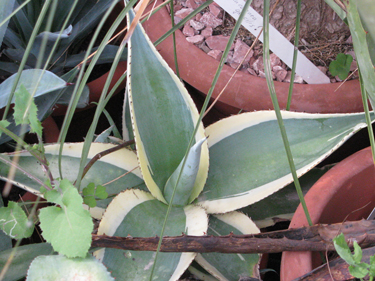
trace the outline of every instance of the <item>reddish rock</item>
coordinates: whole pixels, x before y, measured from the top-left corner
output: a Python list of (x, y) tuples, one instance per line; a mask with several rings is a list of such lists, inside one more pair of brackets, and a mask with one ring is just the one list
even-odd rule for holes
[(207, 54), (215, 59), (215, 60), (220, 61), (220, 60), (222, 56), (222, 51), (218, 50), (212, 50), (207, 53)]
[(264, 73), (264, 67), (263, 58), (261, 55), (260, 58), (259, 56), (257, 60), (256, 58), (256, 60), (252, 65), (252, 67), (257, 73), (262, 72)]
[(212, 14), (217, 18), (221, 18), (223, 13), (223, 9), (217, 4), (215, 3), (213, 3), (209, 5), (209, 9)]
[(251, 68), (247, 68), (247, 71), (252, 75), (257, 76), (256, 72)]
[(175, 16), (177, 16), (183, 19), (184, 18), (190, 14), (190, 13), (194, 11), (192, 8), (184, 8), (180, 10), (176, 12), (175, 11)]
[(181, 17), (175, 16), (174, 15), (174, 20), (175, 24), (177, 24), (183, 19)]
[(229, 63), (229, 67), (230, 65), (233, 69), (237, 69), (240, 64), (239, 63), (231, 62), (233, 63)]
[(226, 63), (230, 64), (231, 63), (233, 62), (233, 51), (230, 51), (228, 54), (227, 58), (225, 62)]
[(189, 23), (191, 27), (197, 31), (199, 31), (205, 28), (205, 25), (202, 23), (198, 21), (194, 20), (190, 20)]
[(210, 52), (211, 50), (205, 43), (205, 42), (202, 43), (197, 46), (206, 53)]
[(266, 78), (265, 73), (263, 71), (259, 70), (259, 72), (258, 76), (262, 78)]
[(201, 4), (205, 3), (207, 1), (205, 0), (194, 0), (196, 3), (200, 5)]
[[(251, 48), (242, 41), (238, 39), (235, 44), (234, 46), (234, 50), (233, 61), (236, 63), (241, 63), (249, 49)], [(253, 50), (251, 50), (244, 60), (243, 64), (247, 64), (250, 60), (250, 59), (253, 55)]]
[(350, 71), (353, 71), (357, 70), (358, 67), (357, 62), (356, 60), (353, 60), (350, 67)]
[(188, 9), (189, 8), (195, 9), (199, 6), (198, 5), (194, 0), (186, 0), (185, 5)]
[[(296, 74), (295, 75), (294, 83), (297, 83), (302, 84), (303, 82), (303, 78), (300, 76)], [(288, 82), (288, 84), (291, 80), (291, 71), (287, 71), (287, 74), (284, 80), (284, 82)]]
[(186, 37), (186, 40), (191, 43), (195, 44), (199, 44), (203, 43), (204, 39), (205, 38), (201, 35), (197, 35), (190, 37)]
[(195, 35), (195, 30), (191, 27), (189, 23), (186, 23), (184, 26), (183, 30), (182, 31), (183, 34), (188, 37), (191, 37)]
[[(229, 40), (229, 36), (218, 35), (216, 36), (211, 36), (207, 38), (206, 39), (206, 43), (210, 49), (224, 51)], [(233, 46), (231, 46), (231, 49), (233, 49)]]
[(286, 70), (280, 66), (277, 65), (273, 67), (272, 70), (275, 74), (275, 77), (277, 81), (281, 82), (286, 78), (287, 74), (287, 70)]
[(281, 62), (279, 57), (273, 53), (271, 54), (270, 55), (270, 59), (271, 67), (273, 67), (277, 65), (281, 65)]
[(206, 38), (212, 36), (213, 31), (212, 27), (207, 27), (201, 31), (201, 35), (202, 35)]
[(202, 19), (202, 15), (203, 14), (199, 13), (195, 16), (195, 20), (198, 21), (200, 21), (201, 17)]
[(200, 20), (204, 25), (209, 26), (213, 28), (215, 28), (223, 23), (223, 21), (222, 20), (217, 18), (211, 13), (207, 12), (208, 13), (204, 13)]
[(326, 68), (328, 67), (321, 66), (317, 66), (319, 70), (323, 72), (325, 74), (327, 74), (328, 69)]

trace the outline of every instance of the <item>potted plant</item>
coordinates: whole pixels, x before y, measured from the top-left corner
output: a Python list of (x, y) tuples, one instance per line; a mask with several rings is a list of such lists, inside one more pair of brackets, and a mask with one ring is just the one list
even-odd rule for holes
[[(94, 268), (100, 270), (105, 277), (98, 280), (113, 280), (103, 268), (104, 263), (115, 277), (134, 280), (148, 278), (162, 280), (177, 280), (194, 258), (212, 274), (222, 279), (237, 280), (242, 277), (258, 277), (259, 255), (172, 253), (125, 251), (108, 248), (97, 250), (94, 254), (103, 264), (91, 258), (85, 258), (90, 248), (93, 226), (90, 214), (83, 209), (82, 203), (88, 204), (92, 216), (102, 220), (97, 233), (125, 237), (179, 235), (183, 233), (197, 235), (210, 234), (249, 233), (259, 231), (249, 218), (235, 210), (261, 200), (291, 182), (292, 178), (275, 114), (271, 111), (251, 112), (230, 117), (212, 125), (205, 130), (201, 122), (203, 113), (199, 114), (183, 85), (164, 61), (145, 35), (141, 26), (137, 26), (130, 41), (128, 63), (128, 101), (124, 106), (123, 140), (121, 145), (93, 143), (94, 130), (90, 129), (84, 143), (43, 145), (30, 147), (20, 142), (28, 150), (0, 156), (0, 175), (5, 181), (10, 181), (47, 199), (53, 205), (41, 210), (38, 216), (43, 236), (60, 255), (52, 256), (39, 256), (38, 250), (42, 251), (46, 245), (23, 248), (28, 253), (21, 262), (26, 268), (32, 263), (28, 271), (28, 280), (57, 279), (56, 274), (67, 276), (81, 267), (92, 277)], [(313, 114), (282, 112), (294, 156), (298, 175), (304, 174), (322, 160), (365, 124), (364, 114)], [(10, 235), (23, 237), (31, 231), (26, 215), (19, 215), (22, 220), (17, 226), (24, 226), (16, 232), (11, 223), (4, 224), (4, 230)], [(19, 208), (13, 204), (0, 210), (6, 222), (15, 222), (6, 214), (19, 212)], [(19, 159), (14, 180), (8, 177), (8, 171), (15, 156)], [(44, 263), (53, 263), (63, 268), (59, 272), (42, 269)], [(40, 125), (28, 121), (35, 120), (35, 115), (30, 115), (31, 120), (21, 120), (30, 123), (40, 135)], [(124, 148), (135, 137), (136, 151)], [(7, 123), (1, 122), (0, 127), (3, 133), (12, 135), (6, 128)], [(16, 104), (16, 109), (25, 110), (22, 104)], [(2, 251), (0, 255), (8, 257), (9, 251)], [(15, 269), (11, 268), (9, 272), (15, 275)], [(208, 214), (211, 222), (208, 230)], [(16, 274), (27, 274), (18, 270)], [(92, 128), (96, 126), (94, 118)]]
[[(323, 113), (334, 113), (357, 112), (363, 111), (363, 106), (360, 93), (359, 81), (355, 79), (344, 83), (342, 86), (340, 83), (322, 84), (295, 84), (293, 90), (291, 110), (300, 112)], [(241, 110), (248, 111), (273, 109), (265, 79), (239, 71), (233, 78), (217, 103), (217, 108), (227, 114), (236, 114)], [(177, 58), (181, 78), (204, 94), (208, 94), (214, 76), (219, 65), (219, 62), (188, 41), (179, 29), (175, 31)], [(146, 31), (153, 43), (171, 29), (171, 17), (167, 9), (164, 7), (155, 13), (143, 24)], [(157, 49), (170, 66), (174, 69), (175, 65), (173, 41), (171, 36), (170, 36), (157, 46)], [(234, 73), (235, 70), (225, 64), (212, 96), (215, 99)], [(286, 107), (289, 87), (289, 83), (278, 82), (274, 81), (279, 103), (282, 108)], [(158, 4), (163, 2), (158, 0)]]

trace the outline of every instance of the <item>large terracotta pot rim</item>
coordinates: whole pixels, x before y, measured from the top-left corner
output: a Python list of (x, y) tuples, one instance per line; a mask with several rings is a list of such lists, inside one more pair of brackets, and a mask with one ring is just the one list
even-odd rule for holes
[[(321, 84), (295, 84), (293, 92), (291, 109), (295, 111), (317, 113), (338, 113), (363, 112), (363, 106), (358, 79), (345, 82), (339, 89), (341, 83)], [(269, 93), (265, 79), (261, 78), (242, 72), (238, 72), (233, 79), (224, 93), (221, 97), (219, 106), (224, 111), (231, 113), (236, 113), (241, 109), (247, 111), (272, 109), (273, 108)], [(207, 93), (219, 63), (200, 49), (187, 41), (185, 37), (180, 30), (176, 30), (176, 36), (177, 54), (180, 74), (182, 79), (203, 93)], [(154, 42), (167, 32), (171, 28), (170, 15), (164, 6), (149, 19), (143, 25), (151, 40)], [(156, 47), (157, 49), (170, 66), (174, 69), (174, 61), (172, 37), (170, 36)], [(212, 96), (216, 97), (229, 79), (235, 70), (225, 64), (217, 85)], [(275, 82), (275, 86), (281, 108), (285, 108), (288, 94), (289, 83)], [(160, 4), (162, 0), (157, 0)]]

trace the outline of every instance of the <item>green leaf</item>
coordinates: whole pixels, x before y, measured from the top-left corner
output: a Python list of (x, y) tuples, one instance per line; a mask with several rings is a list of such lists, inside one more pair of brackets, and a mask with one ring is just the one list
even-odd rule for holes
[[(252, 204), (261, 200), (277, 191), (293, 181), (290, 170), (276, 117), (274, 111), (258, 111), (229, 117), (209, 126), (206, 130), (209, 145), (210, 157), (210, 167), (207, 181), (204, 189), (198, 198), (198, 203), (210, 213), (221, 213), (235, 210)], [(352, 135), (360, 129), (366, 126), (364, 114), (313, 114), (290, 112), (282, 112), (285, 126), (297, 170), (297, 175), (301, 176), (307, 172), (328, 156)]]
[(369, 275), (373, 277), (375, 277), (375, 256), (371, 256), (370, 259)]
[[(59, 204), (61, 208), (55, 206), (43, 208), (40, 212), (40, 226), (43, 232), (42, 234), (46, 241), (52, 244), (54, 250), (69, 257), (85, 257), (91, 244), (91, 234), (93, 230), (93, 223), (90, 214), (87, 210), (84, 210), (82, 205), (83, 201), (76, 188), (66, 179), (60, 181), (60, 185), (54, 190), (46, 192), (46, 200)], [(57, 198), (55, 190), (59, 195)]]
[[(137, 146), (137, 152), (143, 177), (150, 192), (158, 199), (165, 202), (164, 198), (162, 193), (167, 181), (180, 164), (188, 150), (188, 146), (199, 117), (195, 104), (179, 79), (162, 58), (146, 35), (141, 25), (137, 26), (129, 42), (128, 57), (128, 78), (127, 78), (130, 109), (132, 117), (134, 134)], [(203, 143), (200, 162), (196, 183), (191, 198), (196, 198), (203, 188), (208, 173), (208, 151), (207, 144)], [(203, 125), (201, 122), (193, 144), (205, 137)]]
[(17, 239), (27, 238), (31, 236), (33, 232), (34, 226), (33, 222), (28, 219), (27, 216), (21, 207), (15, 202), (9, 201), (8, 207), (0, 207), (0, 222), (1, 230), (5, 233), (12, 238)]
[[(117, 236), (124, 237), (128, 236), (139, 237), (151, 237), (160, 234), (161, 230), (168, 206), (154, 198), (150, 193), (138, 190), (128, 190), (121, 193), (112, 200), (105, 213), (99, 227), (98, 232), (99, 235), (104, 234), (111, 236)], [(115, 278), (123, 280), (149, 280), (152, 267), (155, 260), (155, 252), (135, 251), (127, 251), (107, 248), (109, 249), (102, 249), (94, 253), (95, 257), (104, 263)], [(179, 235), (183, 233), (191, 235), (203, 235), (207, 230), (208, 222), (206, 213), (201, 207), (191, 205), (184, 208), (180, 207), (173, 207), (166, 225), (164, 235), (168, 236)], [(166, 253), (160, 252), (157, 259), (153, 276), (153, 280), (177, 280), (186, 269), (195, 257), (196, 253)]]
[(368, 268), (369, 266), (368, 264), (364, 263), (359, 263), (355, 265), (350, 265), (348, 269), (349, 269), (350, 274), (354, 277), (359, 278), (364, 278), (369, 272)]
[(27, 281), (54, 280), (79, 280), (102, 281), (114, 281), (110, 274), (106, 269), (104, 265), (92, 257), (70, 259), (60, 255), (55, 255), (53, 256), (39, 256), (32, 262), (28, 271)]
[(14, 249), (10, 249), (0, 252), (0, 268), (4, 268), (5, 264), (7, 263), (10, 256), (14, 254), (13, 259), (4, 277), (3, 281), (11, 281), (18, 280), (26, 276), (28, 268), (33, 259), (40, 255), (48, 255), (53, 253), (53, 249), (49, 243), (40, 243), (36, 244), (32, 244), (20, 246), (16, 248), (14, 253), (13, 251)]
[(96, 188), (95, 192), (95, 196), (99, 198), (100, 199), (106, 199), (108, 197), (108, 193), (106, 191), (106, 187), (99, 185)]
[[(271, 226), (281, 219), (291, 220), (294, 213), (300, 203), (294, 183), (291, 183), (282, 189), (267, 197), (260, 201), (239, 210), (249, 216), (259, 228), (263, 228)], [(299, 179), (303, 193), (306, 194), (310, 188), (330, 167), (326, 167), (322, 168), (314, 168), (308, 172)]]
[[(197, 255), (196, 260), (204, 269), (220, 280), (225, 280), (236, 281), (244, 277), (260, 279), (259, 268), (260, 255), (256, 254), (233, 254), (211, 253), (203, 253)], [(234, 235), (253, 234), (261, 232), (252, 221), (250, 218), (243, 214), (238, 212), (232, 212), (221, 215), (210, 216), (209, 227), (207, 233), (208, 236), (228, 235), (232, 232)]]
[[(12, 248), (12, 243), (11, 238), (2, 231), (0, 231), (0, 252), (8, 249)], [(4, 206), (2, 198), (0, 193), (0, 214), (1, 212), (1, 207), (3, 207)], [(0, 267), (1, 269), (1, 265)]]
[[(18, 84), (16, 89), (16, 93), (20, 91), (20, 85), (24, 86), (28, 92), (32, 94), (34, 98), (59, 89), (66, 87), (66, 82), (51, 72), (47, 71), (43, 71), (39, 69), (33, 69), (29, 70), (23, 70)], [(6, 105), (17, 74), (15, 74), (10, 77), (0, 84), (0, 108), (5, 107)]]
[(351, 55), (347, 55), (342, 53), (339, 53), (336, 58), (336, 60), (332, 61), (329, 66), (329, 70), (330, 72), (333, 76), (337, 76), (342, 80), (346, 79), (350, 71), (350, 67), (353, 60), (353, 58)]
[(92, 196), (85, 196), (83, 200), (84, 204), (88, 205), (91, 208), (93, 208), (97, 206), (97, 204), (95, 198)]
[[(353, 41), (353, 45), (359, 69), (361, 72), (361, 76), (364, 82), (365, 88), (369, 96), (369, 99), (374, 107), (375, 101), (375, 74), (367, 41), (367, 34), (363, 27), (362, 22), (360, 17), (356, 6), (353, 1), (354, 0), (349, 0), (347, 7), (347, 18), (349, 26)], [(372, 5), (367, 5), (367, 8), (373, 10)], [(364, 8), (367, 3), (363, 3), (362, 10), (364, 10)], [(368, 25), (373, 25), (373, 23), (368, 22)], [(366, 19), (370, 21), (370, 18)], [(375, 36), (374, 34), (371, 36)]]
[[(82, 185), (86, 186), (91, 183), (98, 185), (105, 185), (107, 193), (112, 196), (117, 194), (126, 189), (135, 187), (139, 189), (147, 190), (138, 167), (137, 155), (133, 152), (125, 148), (107, 155), (98, 160), (90, 169), (82, 181)], [(38, 179), (43, 183), (49, 180), (38, 161), (26, 151), (17, 153), (5, 154), (0, 155), (1, 158), (8, 158), (10, 162), (16, 154), (20, 156), (19, 165), (26, 173), (21, 172), (17, 170), (13, 183), (18, 186), (39, 196), (43, 195), (39, 192), (40, 184), (34, 180), (30, 175)], [(63, 148), (62, 157), (62, 164), (63, 178), (68, 179), (71, 183), (76, 180), (81, 159), (83, 143), (66, 143)], [(58, 162), (59, 144), (45, 145), (45, 154), (52, 174), (54, 178), (59, 178)], [(88, 159), (93, 158), (96, 154), (116, 146), (112, 144), (92, 143), (89, 152)], [(108, 198), (97, 202), (98, 207), (90, 209), (90, 213), (96, 218), (100, 218), (102, 214), (112, 198)], [(0, 165), (0, 178), (7, 180), (9, 170), (9, 166), (5, 165)]]
[(350, 250), (350, 249), (345, 240), (345, 237), (343, 233), (342, 233), (333, 239), (335, 249), (342, 259), (343, 259), (350, 265), (355, 265), (356, 263)]
[(30, 126), (32, 133), (36, 133), (41, 139), (42, 136), (42, 131), (43, 129), (40, 121), (38, 120), (37, 113), (38, 110), (34, 102), (32, 97), (25, 87), (21, 84), (19, 91), (15, 93), (15, 97), (14, 118), (17, 125), (25, 124)]
[(171, 203), (171, 198), (175, 188), (176, 190), (172, 204), (172, 205), (181, 206), (185, 206), (196, 198), (191, 198), (192, 193), (195, 183), (199, 168), (201, 152), (201, 147), (206, 138), (204, 138), (195, 144), (190, 150), (186, 158), (186, 163), (184, 163), (185, 158), (184, 158), (168, 180), (164, 189), (164, 195), (167, 202)]
[(361, 248), (355, 240), (353, 243), (354, 251), (353, 258), (356, 263), (360, 263), (362, 259), (362, 250)]
[[(10, 124), (11, 123), (6, 120), (1, 120), (0, 122), (0, 126), (3, 126), (1, 127), (7, 128)], [(0, 137), (2, 133), (3, 133), (0, 129)]]
[[(16, 0), (6, 0), (0, 2), (0, 22), (3, 22), (12, 12), (15, 1)], [(8, 19), (1, 27), (0, 25), (0, 45), (2, 44), (5, 32), (6, 32), (9, 21)]]
[(86, 186), (88, 187), (83, 188), (82, 193), (85, 196), (93, 195), (91, 196), (93, 196), (95, 192), (95, 185), (94, 183), (90, 183)]
[(97, 203), (95, 197), (99, 198), (100, 199), (106, 199), (108, 196), (108, 192), (107, 194), (106, 189), (104, 186), (98, 185), (96, 188), (94, 183), (91, 183), (81, 191), (84, 197), (84, 203), (88, 205), (88, 206), (92, 208), (96, 207)]

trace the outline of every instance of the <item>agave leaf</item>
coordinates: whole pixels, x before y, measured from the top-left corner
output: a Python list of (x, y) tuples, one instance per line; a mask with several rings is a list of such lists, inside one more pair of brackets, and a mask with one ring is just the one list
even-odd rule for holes
[[(4, 21), (11, 13), (12, 12), (15, 1), (16, 0), (5, 0), (0, 2), (0, 23)], [(6, 32), (9, 21), (8, 19), (1, 27), (0, 25), (0, 45), (2, 44), (5, 33)]]
[[(222, 120), (206, 128), (210, 150), (210, 170), (205, 188), (198, 198), (198, 202), (210, 213), (222, 213), (238, 209), (257, 202), (275, 192), (293, 181), (274, 111), (258, 111), (230, 117)], [(311, 169), (335, 150), (347, 139), (361, 128), (366, 126), (364, 114), (312, 114), (288, 112), (282, 112), (285, 125), (296, 167), (298, 176), (302, 175)]]
[[(168, 206), (154, 198), (150, 193), (138, 190), (128, 190), (119, 194), (111, 203), (104, 214), (98, 230), (99, 235), (103, 234), (124, 237), (128, 236), (141, 237), (151, 237), (159, 234), (161, 230)], [(102, 249), (94, 253), (95, 257), (104, 263), (111, 272), (113, 277), (125, 280), (149, 280), (155, 257), (155, 252), (133, 251), (127, 251), (115, 249)], [(208, 223), (207, 216), (204, 210), (197, 206), (190, 205), (184, 208), (173, 206), (167, 223), (164, 234), (168, 236), (179, 235), (183, 233), (191, 235), (203, 235), (207, 229)], [(160, 252), (157, 259), (152, 280), (177, 280), (187, 268), (197, 254), (193, 253), (164, 253)]]
[[(198, 254), (195, 260), (207, 271), (220, 280), (225, 280), (236, 281), (242, 278), (255, 278), (259, 279), (259, 268), (260, 254), (233, 254), (211, 253), (201, 253), (203, 254)], [(251, 234), (260, 233), (260, 231), (252, 221), (250, 218), (243, 214), (238, 212), (232, 212), (221, 215), (216, 215), (210, 216), (209, 227), (207, 233), (208, 236), (228, 235), (232, 232), (234, 235)]]
[[(16, 92), (20, 90), (20, 85), (23, 84), (27, 91), (37, 97), (56, 90), (61, 89), (67, 86), (65, 81), (54, 74), (48, 71), (44, 71), (38, 69), (23, 70), (20, 79), (16, 89)], [(3, 82), (0, 86), (0, 94), (1, 92), (0, 101), (0, 108), (5, 107), (7, 103), (13, 84), (15, 80), (16, 74), (14, 74)], [(38, 82), (40, 78), (40, 84)]]
[[(136, 156), (132, 151), (125, 149), (121, 149), (115, 153), (109, 154), (103, 157), (93, 165), (84, 178), (82, 182), (83, 186), (93, 183), (96, 185), (105, 185), (109, 195), (115, 195), (128, 188), (135, 187), (146, 190), (139, 170)], [(40, 188), (40, 184), (28, 176), (31, 175), (44, 182), (48, 179), (38, 161), (26, 151), (18, 153), (20, 157), (18, 165), (28, 174), (17, 171), (13, 183), (22, 188), (41, 197)], [(63, 177), (67, 179), (71, 182), (75, 182), (78, 172), (78, 168), (80, 164), (83, 143), (68, 143), (64, 145), (62, 156), (62, 165)], [(54, 178), (59, 178), (58, 165), (58, 160), (59, 144), (45, 146), (45, 153), (52, 174)], [(111, 144), (92, 143), (88, 158), (90, 159), (98, 153), (115, 146)], [(102, 212), (112, 199), (107, 197), (107, 199), (98, 201), (98, 207), (93, 211)], [(6, 180), (9, 168), (8, 165), (0, 164), (0, 178)], [(10, 161), (16, 154), (14, 153), (0, 155), (1, 159), (8, 158)], [(101, 214), (95, 214), (98, 218)]]
[[(192, 146), (186, 158), (186, 164), (184, 158), (168, 180), (165, 187), (164, 191), (164, 195), (166, 200), (173, 205), (180, 206), (185, 206), (196, 198), (191, 198), (191, 194), (194, 187), (197, 175), (199, 168), (202, 144), (206, 141), (206, 137)], [(171, 200), (175, 188), (176, 190), (172, 203)]]
[[(291, 220), (294, 213), (300, 203), (294, 183), (293, 182), (280, 190), (260, 201), (239, 210), (249, 216), (259, 228), (263, 228), (271, 226), (281, 220)], [(303, 193), (306, 194), (313, 184), (331, 168), (332, 167), (316, 168), (309, 171), (299, 179)]]
[(114, 281), (114, 280), (106, 269), (104, 265), (99, 262), (94, 258), (89, 256), (85, 258), (73, 258), (75, 259), (68, 258), (62, 255), (53, 255), (51, 256), (39, 256), (35, 258), (31, 264), (27, 274), (27, 281), (54, 280), (75, 280), (80, 279), (80, 280), (103, 281)]
[[(188, 148), (189, 141), (192, 136), (199, 117), (198, 112), (191, 98), (181, 82), (161, 57), (148, 38), (142, 27), (138, 24), (131, 38), (128, 51), (128, 87), (130, 107), (133, 124), (133, 128), (141, 170), (147, 186), (152, 194), (157, 198), (165, 202), (162, 191), (168, 179), (180, 164)], [(203, 143), (200, 165), (193, 197), (197, 196), (203, 188), (208, 169), (208, 151), (207, 144)], [(195, 137), (195, 142), (205, 138), (203, 124), (200, 122), (198, 131)]]
[[(48, 255), (53, 253), (52, 246), (48, 243), (40, 243), (34, 244), (25, 245), (17, 247), (15, 254), (11, 263), (4, 277), (3, 281), (11, 281), (18, 280), (26, 276), (28, 268), (33, 259), (40, 255)], [(4, 267), (8, 260), (13, 250), (14, 249), (8, 249), (8, 250), (0, 252), (0, 268), (4, 268)]]
[[(375, 34), (370, 34), (370, 37), (368, 37), (367, 32), (364, 28), (362, 24), (361, 19), (356, 6), (352, 0), (350, 0), (347, 6), (348, 13), (347, 14), (347, 18), (349, 26), (353, 40), (353, 45), (356, 55), (356, 57), (363, 81), (364, 81), (364, 86), (369, 96), (370, 101), (373, 106), (375, 105), (375, 74), (370, 52), (375, 48), (373, 40), (375, 39)], [(372, 25), (374, 20), (371, 14), (374, 9), (373, 5), (367, 1), (363, 1), (367, 3), (359, 4), (361, 1), (357, 1), (360, 8), (361, 6), (361, 11), (365, 17), (363, 19), (367, 26), (367, 28), (371, 27), (370, 28), (371, 33), (375, 33), (374, 27)], [(368, 8), (371, 12), (368, 15), (364, 10)]]

